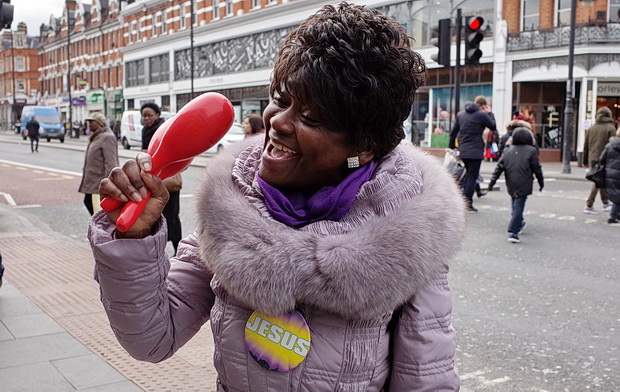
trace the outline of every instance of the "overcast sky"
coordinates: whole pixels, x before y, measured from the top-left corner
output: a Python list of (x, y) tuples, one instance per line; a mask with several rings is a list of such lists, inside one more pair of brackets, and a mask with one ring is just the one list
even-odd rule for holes
[(65, 0), (14, 0), (10, 2), (14, 7), (14, 16), (11, 28), (15, 30), (18, 22), (25, 22), (28, 27), (28, 35), (33, 36), (39, 36), (39, 28), (42, 23), (48, 24), (50, 19), (50, 15), (57, 17), (61, 17), (64, 8)]

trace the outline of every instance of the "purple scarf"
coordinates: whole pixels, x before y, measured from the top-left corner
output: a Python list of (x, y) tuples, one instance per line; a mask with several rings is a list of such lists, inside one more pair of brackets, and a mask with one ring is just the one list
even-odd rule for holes
[(334, 187), (323, 187), (308, 198), (300, 190), (288, 190), (283, 192), (266, 183), (257, 172), (257, 180), (265, 199), (266, 208), (276, 220), (291, 227), (298, 228), (320, 220), (328, 220), (339, 221), (349, 210), (360, 187), (371, 178), (377, 164), (372, 161), (348, 175), (341, 183)]

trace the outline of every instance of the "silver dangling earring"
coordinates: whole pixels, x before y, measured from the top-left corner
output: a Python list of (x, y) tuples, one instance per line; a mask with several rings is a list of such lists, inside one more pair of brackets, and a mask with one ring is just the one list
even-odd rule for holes
[(352, 157), (348, 157), (347, 160), (347, 165), (349, 169), (358, 168), (360, 167), (360, 161), (358, 156), (354, 156)]

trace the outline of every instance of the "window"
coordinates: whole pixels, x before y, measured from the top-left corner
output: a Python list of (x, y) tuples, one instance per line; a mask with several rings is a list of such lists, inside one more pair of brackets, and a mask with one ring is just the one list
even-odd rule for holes
[(226, 11), (226, 15), (229, 16), (233, 15), (233, 0), (226, 0), (225, 5)]
[(169, 60), (168, 62), (169, 55), (167, 54), (151, 57), (149, 59), (149, 65), (150, 79), (149, 83), (157, 83), (164, 82), (169, 80)]
[(156, 36), (157, 34), (157, 26), (156, 28), (157, 19), (156, 15), (153, 15), (152, 18), (152, 36)]
[(135, 20), (133, 23), (134, 27), (134, 31), (136, 32), (137, 37), (137, 41), (140, 41), (142, 37), (141, 34), (141, 23), (138, 19), (137, 23)]
[(521, 13), (522, 17), (521, 26), (521, 31), (525, 31), (534, 30), (538, 29), (539, 23), (539, 18), (540, 0), (522, 0), (522, 11)]
[(571, 0), (557, 0), (557, 19), (556, 26), (566, 26), (570, 25), (571, 9)]
[(180, 25), (181, 29), (184, 29), (186, 27), (185, 12), (185, 5), (181, 5), (179, 11)]
[(146, 77), (145, 73), (144, 60), (135, 61), (126, 63), (126, 86), (128, 87), (146, 84)]
[(19, 72), (24, 72), (25, 70), (25, 61), (24, 57), (18, 56), (16, 58), (15, 56), (16, 67), (16, 71)]
[(609, 20), (612, 22), (620, 22), (620, 0), (610, 0), (609, 5)]
[(132, 43), (133, 42), (132, 35), (132, 26), (133, 25), (129, 24), (127, 26), (127, 31), (128, 43)]
[(252, 7), (255, 8), (259, 8), (261, 5), (261, 0), (252, 0)]
[(212, 0), (212, 11), (213, 19), (219, 19), (219, 0)]
[(161, 110), (166, 111), (170, 111), (170, 96), (168, 95), (163, 95), (165, 96), (161, 96)]
[(161, 30), (162, 34), (166, 33), (167, 32), (167, 28), (166, 13), (167, 12), (163, 11), (161, 17), (162, 23)]

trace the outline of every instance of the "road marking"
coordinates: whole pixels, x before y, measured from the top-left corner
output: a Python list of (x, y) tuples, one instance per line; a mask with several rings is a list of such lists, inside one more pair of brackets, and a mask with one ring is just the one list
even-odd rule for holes
[(54, 181), (71, 180), (75, 178), (75, 177), (63, 175), (62, 177), (44, 178), (36, 178), (32, 180), (34, 181)]
[(0, 195), (2, 195), (10, 206), (15, 207), (16, 205), (16, 203), (12, 197), (9, 193), (1, 192), (0, 191)]
[(16, 169), (21, 170), (34, 169), (45, 170), (43, 171), (53, 172), (70, 175), (81, 177), (82, 173), (78, 172), (74, 172), (58, 169), (49, 168), (40, 166), (25, 164), (18, 162), (9, 161), (5, 160), (0, 160), (0, 163), (3, 163), (15, 166)]

